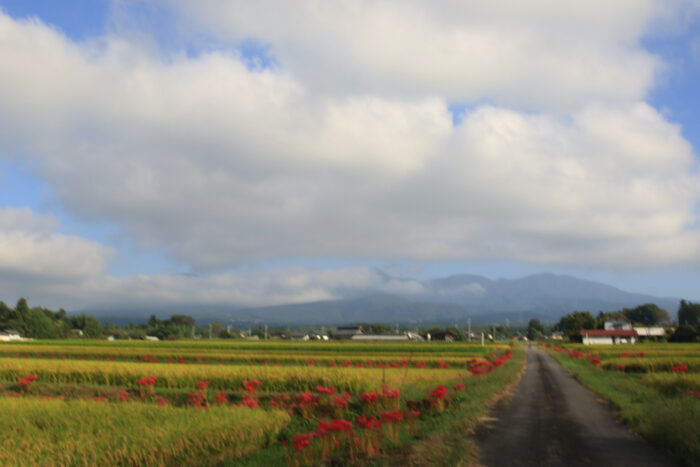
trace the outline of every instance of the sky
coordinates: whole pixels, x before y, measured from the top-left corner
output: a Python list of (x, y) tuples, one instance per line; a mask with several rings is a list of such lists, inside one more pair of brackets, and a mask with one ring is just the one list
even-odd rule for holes
[(510, 279), (542, 272), (566, 274), (652, 295), (700, 300), (700, 86), (700, 0), (594, 0), (574, 3), (555, 0), (442, 1), (400, 0), (317, 2), (198, 0), (0, 0), (0, 299), (12, 304), (22, 295), (33, 304), (71, 309), (174, 304), (218, 304), (249, 306), (334, 299), (362, 290), (420, 295), (422, 280), (463, 273)]

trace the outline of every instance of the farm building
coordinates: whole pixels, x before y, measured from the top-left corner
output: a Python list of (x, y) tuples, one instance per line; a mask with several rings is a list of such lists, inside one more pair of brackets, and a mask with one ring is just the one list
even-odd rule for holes
[(407, 332), (407, 333), (395, 335), (380, 335), (358, 334), (351, 337), (351, 340), (361, 340), (365, 341), (369, 340), (376, 341), (394, 341), (423, 340), (422, 336), (411, 332)]
[(580, 331), (583, 344), (587, 345), (604, 344), (633, 344), (638, 341), (638, 333), (633, 329), (613, 329), (597, 330), (599, 329), (589, 330), (585, 329)]
[(333, 337), (338, 339), (352, 339), (354, 336), (364, 334), (364, 331), (361, 326), (338, 326), (336, 331), (333, 333)]
[(22, 340), (22, 339), (19, 332), (14, 330), (3, 330), (5, 331), (0, 331), (0, 341), (17, 341)]
[(637, 331), (639, 338), (648, 337), (662, 337), (667, 333), (663, 327), (658, 326), (656, 327), (634, 327), (634, 330)]

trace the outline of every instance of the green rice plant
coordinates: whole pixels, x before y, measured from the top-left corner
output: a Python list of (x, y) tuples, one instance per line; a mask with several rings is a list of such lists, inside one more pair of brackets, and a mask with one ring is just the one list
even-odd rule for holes
[(206, 465), (244, 456), (267, 444), (289, 421), (289, 415), (280, 411), (251, 410), (246, 408), (218, 407), (207, 410), (199, 410), (151, 406), (134, 403), (110, 403), (86, 401), (49, 401), (37, 399), (0, 399), (0, 411), (5, 419), (0, 428), (0, 458), (4, 465), (23, 466), (116, 465)]

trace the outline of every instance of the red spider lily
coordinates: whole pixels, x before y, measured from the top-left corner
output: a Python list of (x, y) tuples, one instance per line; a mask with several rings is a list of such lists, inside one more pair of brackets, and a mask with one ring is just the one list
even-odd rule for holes
[(250, 393), (246, 393), (243, 397), (241, 404), (242, 406), (246, 406), (250, 408), (256, 408), (260, 407), (258, 402)]
[(458, 383), (454, 386), (454, 390), (457, 391), (463, 391), (467, 388), (466, 387), (462, 382)]
[(293, 445), (293, 449), (296, 451), (301, 451), (305, 449), (310, 446), (311, 441), (316, 434), (314, 431), (309, 433), (303, 433), (292, 437)]
[(218, 406), (222, 406), (228, 402), (225, 391), (222, 390), (214, 396), (215, 402)]
[(320, 386), (320, 385), (316, 387), (316, 391), (320, 394), (334, 394), (336, 391), (335, 387), (328, 387)]
[(130, 397), (130, 393), (126, 390), (121, 390), (119, 394), (119, 400), (121, 401), (125, 401), (129, 400)]
[(687, 373), (688, 371), (688, 367), (686, 364), (682, 363), (678, 365), (672, 367), (672, 371), (678, 373)]
[(331, 361), (330, 363), (329, 361), (329, 366), (332, 367), (337, 367), (337, 363), (335, 361)]
[(149, 376), (138, 380), (137, 383), (139, 386), (139, 393), (141, 398), (145, 398), (146, 396), (150, 396), (153, 392), (153, 388), (156, 382), (156, 376)]
[(177, 363), (181, 364), (185, 364), (186, 363), (184, 359), (182, 358), (178, 358), (177, 361)]
[(334, 396), (334, 405), (338, 408), (347, 408), (351, 396), (346, 392), (341, 396), (338, 395)]
[(427, 392), (429, 405), (435, 409), (440, 412), (444, 410), (446, 402), (448, 395), (447, 391), (447, 387), (443, 385), (439, 385), (433, 390)]
[(211, 383), (207, 380), (203, 381), (198, 381), (196, 384), (196, 388), (200, 390), (206, 390), (208, 386)]
[(346, 361), (343, 363), (346, 368), (351, 366), (352, 364), (352, 362), (350, 361)]
[(93, 397), (92, 400), (94, 401), (101, 402), (105, 402), (108, 400), (104, 397), (99, 397), (99, 396), (97, 397)]
[(307, 362), (308, 366), (314, 366), (315, 364), (315, 363), (314, 359), (309, 359)]
[(250, 381), (244, 380), (243, 384), (245, 388), (245, 390), (249, 393), (254, 393), (262, 384), (263, 383), (256, 379)]
[(416, 363), (416, 367), (419, 368), (425, 368), (426, 364), (424, 361), (419, 361), (417, 362)]
[(615, 363), (615, 367), (618, 371), (623, 372), (625, 371), (626, 365), (625, 364), (617, 363), (616, 365)]
[(590, 359), (590, 363), (594, 365), (598, 365), (602, 363), (602, 360), (598, 358), (594, 357)]
[(155, 404), (158, 406), (166, 406), (167, 404), (167, 399), (161, 396), (155, 396)]
[(197, 408), (204, 409), (208, 409), (210, 405), (206, 399), (201, 392), (197, 391), (198, 392), (190, 392), (188, 395), (188, 403), (193, 406)]
[(39, 377), (35, 374), (30, 373), (21, 378), (18, 379), (17, 383), (20, 387), (23, 390), (28, 392), (29, 391), (32, 384), (32, 383)]

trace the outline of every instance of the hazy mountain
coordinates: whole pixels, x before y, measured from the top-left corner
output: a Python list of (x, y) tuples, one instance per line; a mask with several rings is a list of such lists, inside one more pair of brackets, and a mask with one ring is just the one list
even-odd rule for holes
[(492, 280), (481, 276), (464, 274), (422, 282), (424, 293), (403, 296), (380, 294), (369, 294), (363, 297), (319, 302), (250, 308), (237, 308), (233, 306), (179, 307), (164, 307), (115, 311), (111, 310), (90, 311), (104, 320), (119, 324), (142, 321), (152, 314), (164, 319), (173, 314), (188, 314), (196, 318), (198, 323), (217, 321), (242, 325), (268, 324), (273, 325), (332, 325), (361, 322), (420, 324), (456, 323), (463, 324), (471, 317), (473, 324), (505, 323), (507, 319), (512, 323), (526, 323), (531, 317), (555, 323), (561, 316), (576, 310), (587, 310), (595, 314), (601, 311), (613, 311), (646, 303), (654, 303), (667, 310), (673, 318), (678, 305), (679, 299), (654, 297), (648, 295), (629, 293), (604, 284), (571, 277), (551, 274), (539, 274), (517, 279), (502, 279)]
[(530, 312), (557, 317), (575, 310), (586, 310), (596, 313), (600, 311), (612, 311), (645, 303), (655, 303), (672, 313), (677, 309), (679, 300), (674, 298), (661, 298), (648, 295), (629, 293), (608, 285), (564, 275), (538, 274), (516, 279), (501, 279), (493, 280), (473, 275), (459, 275), (427, 281), (423, 284), (426, 291), (421, 297), (430, 301), (459, 304), (478, 314), (484, 314), (510, 312)]

